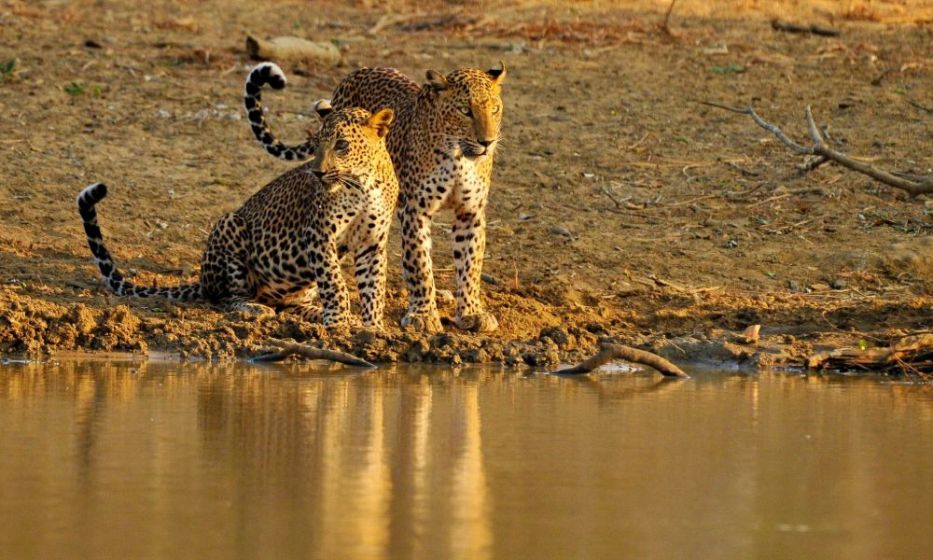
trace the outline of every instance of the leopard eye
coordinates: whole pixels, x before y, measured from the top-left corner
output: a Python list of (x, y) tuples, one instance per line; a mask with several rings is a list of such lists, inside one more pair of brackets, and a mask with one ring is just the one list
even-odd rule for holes
[(496, 105), (493, 109), (492, 112), (492, 114), (497, 114), (501, 111), (501, 107), (500, 105)]
[(459, 109), (460, 112), (464, 115), (468, 117), (472, 117), (472, 109), (468, 106), (464, 106)]
[(342, 139), (335, 142), (334, 146), (334, 150), (338, 152), (345, 152), (349, 147), (349, 141)]

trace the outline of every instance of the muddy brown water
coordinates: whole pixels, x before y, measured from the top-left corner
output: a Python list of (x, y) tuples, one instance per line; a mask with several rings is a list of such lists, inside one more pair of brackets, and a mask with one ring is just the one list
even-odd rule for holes
[(306, 365), (192, 365), (152, 362), (67, 362), (0, 365), (0, 558), (783, 558), (919, 558), (928, 553), (933, 502), (933, 387), (878, 379), (696, 371), (689, 381), (673, 381), (616, 370), (577, 379), (485, 369), (383, 368), (375, 371), (315, 370)]

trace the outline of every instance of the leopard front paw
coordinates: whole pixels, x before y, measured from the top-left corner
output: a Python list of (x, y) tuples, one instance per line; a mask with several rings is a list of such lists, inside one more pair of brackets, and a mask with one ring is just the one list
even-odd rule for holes
[(421, 310), (415, 311), (409, 310), (401, 320), (401, 326), (418, 332), (429, 333), (435, 333), (443, 331), (439, 315), (436, 309), (429, 310)]
[(262, 319), (272, 317), (276, 314), (274, 309), (266, 305), (252, 302), (237, 302), (227, 306), (226, 310), (229, 312), (238, 312), (252, 317), (258, 319)]
[(476, 314), (469, 314), (456, 317), (454, 322), (457, 327), (462, 330), (479, 333), (486, 333), (498, 330), (498, 322), (493, 314), (486, 312), (481, 312)]

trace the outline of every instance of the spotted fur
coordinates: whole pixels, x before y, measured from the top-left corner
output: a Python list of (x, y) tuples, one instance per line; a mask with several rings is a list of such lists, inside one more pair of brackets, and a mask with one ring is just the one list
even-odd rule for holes
[[(107, 187), (99, 182), (82, 190), (77, 201), (92, 256), (111, 289), (120, 296), (159, 297), (185, 301), (202, 300), (222, 305), (226, 309), (269, 315), (274, 310), (290, 310), (309, 320), (333, 326), (349, 322), (349, 295), (338, 264), (342, 254), (351, 253), (355, 260), (355, 278), (361, 296), (363, 325), (381, 328), (385, 297), (386, 251), (388, 233), (399, 187), (384, 140), (395, 115), (390, 108), (373, 113), (359, 108), (347, 108), (337, 111), (319, 107), (319, 113), (324, 119), (312, 160), (278, 177), (249, 198), (239, 209), (221, 217), (212, 230), (202, 259), (199, 282), (170, 288), (144, 288), (133, 285), (119, 272), (105, 246), (97, 220), (95, 205), (107, 195)], [(319, 293), (322, 309), (314, 300)]]
[[(500, 87), (506, 72), (503, 67), (487, 71), (461, 69), (445, 75), (429, 70), (426, 84), (421, 86), (396, 70), (384, 68), (363, 68), (350, 73), (336, 89), (331, 100), (333, 107), (359, 106), (370, 109), (383, 106), (392, 108), (397, 113), (397, 123), (386, 141), (400, 182), (399, 214), (403, 239), (403, 272), (409, 292), (409, 307), (401, 323), (426, 331), (441, 330), (436, 301), (436, 291), (432, 269), (430, 228), (434, 214), (442, 208), (451, 208), (454, 214), (452, 233), (456, 275), (457, 325), (465, 330), (492, 331), (498, 326), (494, 316), (485, 311), (480, 295), (480, 279), (485, 249), (486, 210), (494, 153), (501, 138), (502, 105)], [(251, 120), (254, 133), (272, 155), (286, 157), (286, 149), (298, 154), (312, 150), (318, 139), (312, 135), (304, 144), (288, 147), (278, 141), (261, 119)], [(256, 67), (251, 74), (267, 72)], [(262, 117), (261, 109), (250, 113)], [(277, 68), (271, 74), (282, 74)]]

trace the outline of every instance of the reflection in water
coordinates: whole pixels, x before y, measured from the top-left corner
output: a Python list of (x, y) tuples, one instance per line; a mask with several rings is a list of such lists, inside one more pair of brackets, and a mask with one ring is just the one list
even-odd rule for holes
[(309, 373), (305, 367), (103, 363), (70, 362), (2, 367), (0, 376), (0, 558), (107, 557), (522, 558), (718, 557), (919, 557), (926, 553), (926, 524), (933, 514), (933, 387), (886, 383), (871, 379), (701, 374), (692, 380), (672, 382), (648, 375), (600, 375), (578, 378), (519, 375), (488, 370), (384, 369), (362, 373), (339, 370)]
[[(482, 460), (478, 387), (475, 379), (465, 382), (452, 375), (417, 373), (402, 374), (392, 370), (349, 375), (283, 378), (274, 374), (275, 370), (265, 369), (226, 375), (202, 375), (198, 388), (199, 417), (204, 445), (222, 461), (232, 448), (244, 480), (238, 490), (243, 501), (252, 505), (244, 521), (244, 528), (256, 514), (282, 516), (283, 498), (292, 508), (288, 523), (304, 525), (301, 538), (310, 550), (329, 558), (339, 551), (355, 558), (379, 558), (391, 550), (429, 558), (441, 551), (449, 558), (487, 558), (491, 538), (488, 525), (487, 492)], [(449, 406), (433, 417), (432, 399), (436, 389), (450, 399)], [(256, 542), (257, 555), (275, 542)]]

